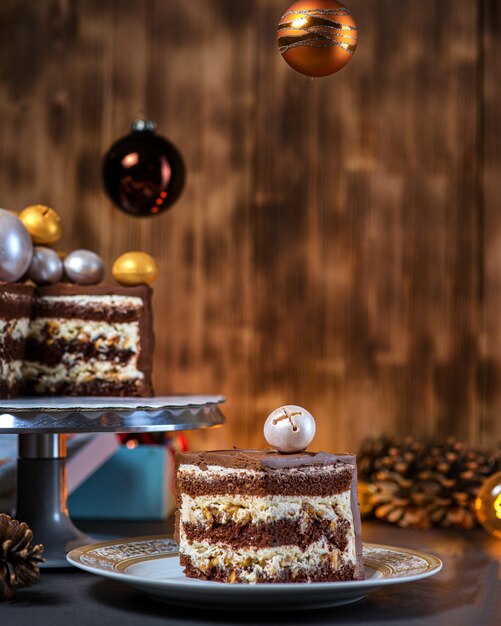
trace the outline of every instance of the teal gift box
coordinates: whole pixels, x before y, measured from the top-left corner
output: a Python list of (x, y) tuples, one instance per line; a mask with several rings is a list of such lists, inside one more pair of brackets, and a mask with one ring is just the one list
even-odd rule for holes
[(164, 520), (174, 511), (174, 463), (170, 449), (164, 446), (150, 445), (140, 445), (134, 448), (122, 447), (91, 476), (70, 495), (68, 503), (70, 516), (76, 519), (150, 520)]

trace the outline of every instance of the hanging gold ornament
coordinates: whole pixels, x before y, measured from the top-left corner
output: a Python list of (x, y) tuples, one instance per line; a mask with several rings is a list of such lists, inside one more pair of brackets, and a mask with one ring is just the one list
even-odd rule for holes
[(478, 520), (483, 527), (490, 533), (496, 537), (501, 539), (501, 471), (487, 478), (479, 490), (475, 503), (475, 508)]
[(62, 228), (61, 221), (58, 214), (51, 208), (44, 205), (39, 204), (26, 207), (18, 216), (30, 234), (34, 243), (38, 245), (48, 245), (56, 243), (60, 239), (62, 232)]
[(360, 509), (361, 517), (366, 518), (370, 516), (373, 512), (374, 506), (372, 499), (377, 491), (376, 487), (370, 483), (360, 480), (358, 483), (358, 497)]
[(297, 72), (313, 77), (320, 77), (332, 74), (343, 68), (352, 58), (358, 42), (358, 30), (355, 20), (347, 7), (335, 0), (299, 0), (291, 5), (286, 11), (280, 20), (277, 30), (277, 39), (279, 50), (286, 62)]
[(134, 286), (143, 284), (150, 285), (154, 282), (158, 274), (158, 267), (153, 257), (143, 252), (135, 251), (126, 253), (117, 258), (113, 265), (112, 270), (113, 276), (121, 285), (128, 286)]

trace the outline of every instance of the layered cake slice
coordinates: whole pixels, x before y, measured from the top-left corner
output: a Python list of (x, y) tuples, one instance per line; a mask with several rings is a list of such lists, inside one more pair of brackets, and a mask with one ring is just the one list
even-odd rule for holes
[(33, 288), (22, 284), (14, 284), (0, 283), (0, 398), (9, 398), (14, 397), (18, 394), (22, 384), (22, 365), (33, 297)]
[(284, 454), (276, 451), (238, 450), (180, 453), (177, 458), (177, 487), (178, 509), (176, 516), (176, 539), (179, 545), (181, 563), (189, 577), (225, 582), (261, 583), (266, 582), (320, 582), (362, 579), (363, 573), (360, 515), (357, 499), (357, 478), (355, 456), (307, 452)]
[(25, 358), (22, 368), (26, 393), (43, 395), (110, 396), (153, 396), (151, 384), (151, 366), (153, 350), (153, 341), (151, 303), (151, 289), (146, 286), (128, 287), (84, 286), (65, 284), (38, 288), (32, 311)]

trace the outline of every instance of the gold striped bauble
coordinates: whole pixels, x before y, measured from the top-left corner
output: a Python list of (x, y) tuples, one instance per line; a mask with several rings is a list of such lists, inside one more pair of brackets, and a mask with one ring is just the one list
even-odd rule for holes
[(342, 4), (334, 0), (300, 0), (290, 6), (280, 20), (277, 30), (277, 38), (279, 49), (285, 61), (295, 70), (308, 76), (319, 77), (330, 75), (342, 69), (351, 59), (356, 48), (358, 39), (358, 31), (356, 23), (350, 11)]

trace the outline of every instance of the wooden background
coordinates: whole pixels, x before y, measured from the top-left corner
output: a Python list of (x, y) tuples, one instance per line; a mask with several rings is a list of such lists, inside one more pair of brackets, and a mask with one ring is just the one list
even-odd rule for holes
[[(228, 424), (224, 429), (191, 435), (194, 447), (262, 446), (262, 420), (281, 403), (303, 404), (318, 418), (317, 449), (355, 449), (364, 436), (382, 433), (428, 437), (453, 434), (465, 440), (491, 444), (501, 439), (501, 54), (501, 3), (497, 0), (350, 0), (361, 31), (359, 48), (349, 66), (331, 78), (311, 80), (292, 71), (278, 55), (274, 30), (288, 0), (2, 0), (0, 7), (0, 205), (13, 210), (42, 201), (62, 213), (65, 231), (61, 249), (88, 247), (101, 253), (109, 263), (124, 250), (139, 249), (153, 253), (161, 267), (155, 298), (157, 349), (155, 359), (157, 392), (226, 393)], [(124, 133), (139, 110), (157, 121), (160, 131), (180, 146), (190, 173), (184, 196), (169, 213), (141, 222), (113, 210), (100, 185), (100, 158), (112, 142)]]

